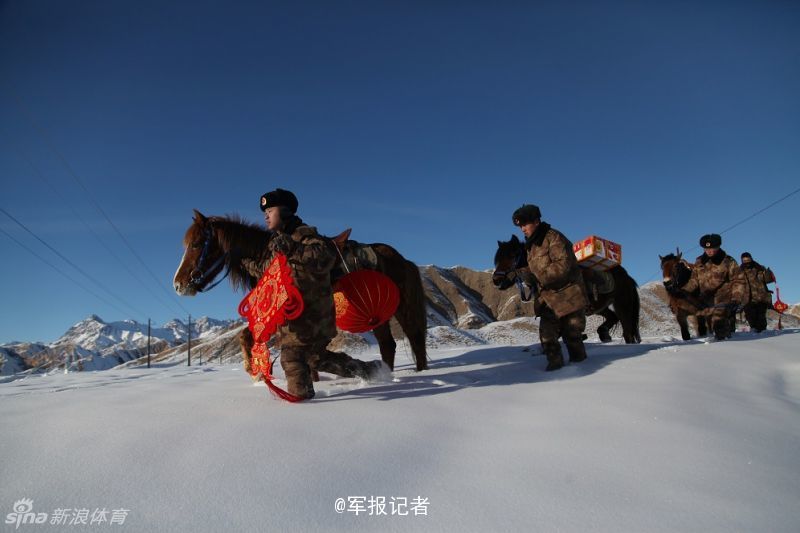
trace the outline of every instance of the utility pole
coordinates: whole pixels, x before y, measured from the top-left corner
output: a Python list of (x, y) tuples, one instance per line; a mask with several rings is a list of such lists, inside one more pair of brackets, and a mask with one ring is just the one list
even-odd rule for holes
[(148, 331), (147, 354), (147, 369), (151, 368), (151, 321), (152, 320), (148, 319)]
[(188, 353), (187, 362), (187, 366), (191, 366), (191, 315), (189, 314), (187, 331), (188, 333), (188, 342), (187, 355)]

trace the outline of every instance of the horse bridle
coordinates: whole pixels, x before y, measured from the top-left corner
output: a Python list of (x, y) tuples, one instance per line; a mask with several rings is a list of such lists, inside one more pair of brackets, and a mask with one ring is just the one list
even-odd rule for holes
[[(525, 293), (523, 282), (517, 271), (520, 268), (524, 265), (524, 248), (520, 248), (514, 259), (512, 270), (505, 271), (496, 269), (494, 273), (495, 276), (500, 276), (504, 279), (516, 284), (519, 291), (521, 300), (527, 302), (531, 300), (535, 292), (535, 288), (532, 287), (527, 295)], [(507, 287), (501, 287), (501, 290), (509, 287), (510, 285), (505, 286)]]
[(675, 263), (670, 271), (670, 282), (668, 286), (666, 281), (664, 283), (665, 289), (670, 293), (678, 293), (682, 292), (681, 288), (678, 284), (679, 275), (678, 270), (682, 263), (682, 259), (676, 259)]
[(229, 261), (224, 275), (210, 286), (204, 286), (216, 275), (215, 273), (220, 266), (228, 260), (230, 256), (229, 251), (223, 254), (206, 269), (204, 267), (214, 236), (212, 224), (209, 223), (204, 230), (205, 239), (200, 257), (195, 267), (190, 274), (190, 283), (197, 292), (205, 292), (213, 288), (226, 278), (229, 274), (231, 269)]

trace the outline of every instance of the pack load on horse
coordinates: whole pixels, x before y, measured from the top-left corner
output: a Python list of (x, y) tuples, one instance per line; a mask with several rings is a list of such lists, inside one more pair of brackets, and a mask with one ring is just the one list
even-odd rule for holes
[(609, 271), (617, 267), (621, 268), (622, 256), (622, 247), (618, 243), (592, 235), (573, 244), (573, 250), (579, 265), (582, 269), (583, 278), (592, 301), (600, 301), (602, 295), (612, 293), (614, 289), (615, 282), (614, 277)]
[[(640, 302), (636, 283), (621, 265), (621, 246), (605, 239), (593, 236), (573, 244), (573, 251), (579, 264), (589, 300), (589, 306), (586, 311), (587, 315), (592, 314), (603, 316), (605, 321), (596, 329), (601, 342), (611, 342), (610, 330), (616, 325), (621, 322), (625, 343), (641, 343), (639, 327)], [(493, 274), (493, 283), (502, 291), (516, 284), (523, 301), (528, 301), (535, 296), (535, 283), (527, 269), (525, 244), (514, 235), (509, 242), (498, 241), (498, 248), (494, 260), (495, 270)], [(530, 291), (526, 294), (525, 286)]]
[(708, 307), (702, 300), (699, 289), (690, 292), (686, 292), (683, 288), (691, 278), (693, 265), (684, 259), (680, 250), (676, 248), (676, 253), (659, 256), (661, 266), (663, 283), (668, 295), (670, 308), (679, 325), (683, 340), (689, 340), (691, 336), (688, 320), (691, 316), (696, 320), (698, 337), (705, 337), (709, 329), (708, 318), (703, 311)]

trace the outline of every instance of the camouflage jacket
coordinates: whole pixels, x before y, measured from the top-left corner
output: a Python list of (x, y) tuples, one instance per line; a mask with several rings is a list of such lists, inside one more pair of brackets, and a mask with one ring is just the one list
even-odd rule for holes
[(698, 257), (692, 268), (692, 276), (682, 290), (689, 293), (699, 289), (701, 297), (707, 305), (719, 306), (734, 303), (747, 304), (744, 275), (735, 260), (720, 249), (714, 257), (709, 257), (704, 254)]
[[(337, 259), (337, 254), (330, 240), (318, 234), (315, 228), (304, 224), (297, 216), (287, 222), (287, 232), (292, 242), (291, 250), (287, 255), (287, 261), (292, 271), (294, 282), (303, 297), (304, 310), (301, 316), (278, 329), (278, 340), (282, 346), (294, 345), (326, 344), (337, 334), (331, 282), (331, 271)], [(260, 256), (242, 261), (244, 267), (252, 276), (260, 278), (275, 254), (269, 247)], [(281, 235), (277, 231), (274, 236)]]
[(584, 310), (589, 304), (580, 268), (574, 255), (572, 243), (561, 233), (542, 221), (526, 242), (528, 267), (535, 278), (539, 299), (553, 311), (559, 318), (579, 310)]
[(744, 278), (746, 286), (746, 293), (750, 303), (761, 303), (769, 305), (772, 303), (771, 294), (766, 285), (772, 282), (772, 276), (768, 269), (753, 261), (744, 264), (740, 267), (744, 274)]

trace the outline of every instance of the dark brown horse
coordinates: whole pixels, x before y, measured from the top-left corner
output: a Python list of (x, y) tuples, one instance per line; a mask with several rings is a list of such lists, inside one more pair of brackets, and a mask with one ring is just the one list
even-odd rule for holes
[[(604, 321), (596, 331), (602, 342), (612, 341), (610, 331), (617, 323), (621, 323), (625, 343), (641, 343), (639, 328), (640, 302), (636, 283), (622, 266), (615, 266), (608, 271), (609, 277), (588, 269), (581, 269), (587, 288), (590, 304), (587, 314), (596, 314), (604, 317)], [(503, 291), (515, 284), (518, 286), (523, 300), (530, 299), (524, 293), (523, 282), (530, 288), (533, 284), (532, 280), (525, 280), (518, 270), (527, 268), (527, 260), (524, 243), (514, 235), (509, 242), (498, 241), (498, 248), (494, 260), (495, 270), (492, 277), (494, 285)]]
[(664, 286), (669, 296), (669, 305), (679, 324), (683, 340), (689, 340), (691, 336), (688, 324), (688, 317), (694, 316), (697, 323), (697, 337), (706, 337), (708, 329), (707, 318), (700, 312), (707, 307), (702, 300), (698, 291), (689, 293), (681, 289), (690, 279), (692, 272), (692, 267), (686, 260), (682, 259), (682, 253), (677, 249), (675, 254), (669, 254), (663, 257), (659, 255), (661, 266)]
[[(189, 296), (209, 290), (229, 275), (232, 286), (246, 292), (255, 287), (259, 280), (253, 277), (243, 268), (242, 261), (258, 257), (266, 247), (271, 237), (271, 232), (262, 227), (244, 222), (235, 216), (217, 217), (207, 217), (195, 210), (192, 224), (185, 233), (184, 242), (185, 252), (174, 278), (174, 288), (178, 294)], [(423, 287), (417, 266), (406, 259), (389, 245), (377, 243), (367, 245), (348, 240), (349, 230), (334, 240), (349, 268), (365, 268), (379, 271), (391, 278), (400, 290), (400, 303), (394, 315), (410, 343), (416, 368), (420, 371), (427, 368), (426, 342), (427, 320)], [(393, 370), (396, 347), (388, 322), (372, 330), (378, 342), (383, 361)], [(249, 330), (244, 330), (242, 338), (243, 349), (247, 354), (252, 346)], [(227, 272), (212, 284), (223, 271)]]

